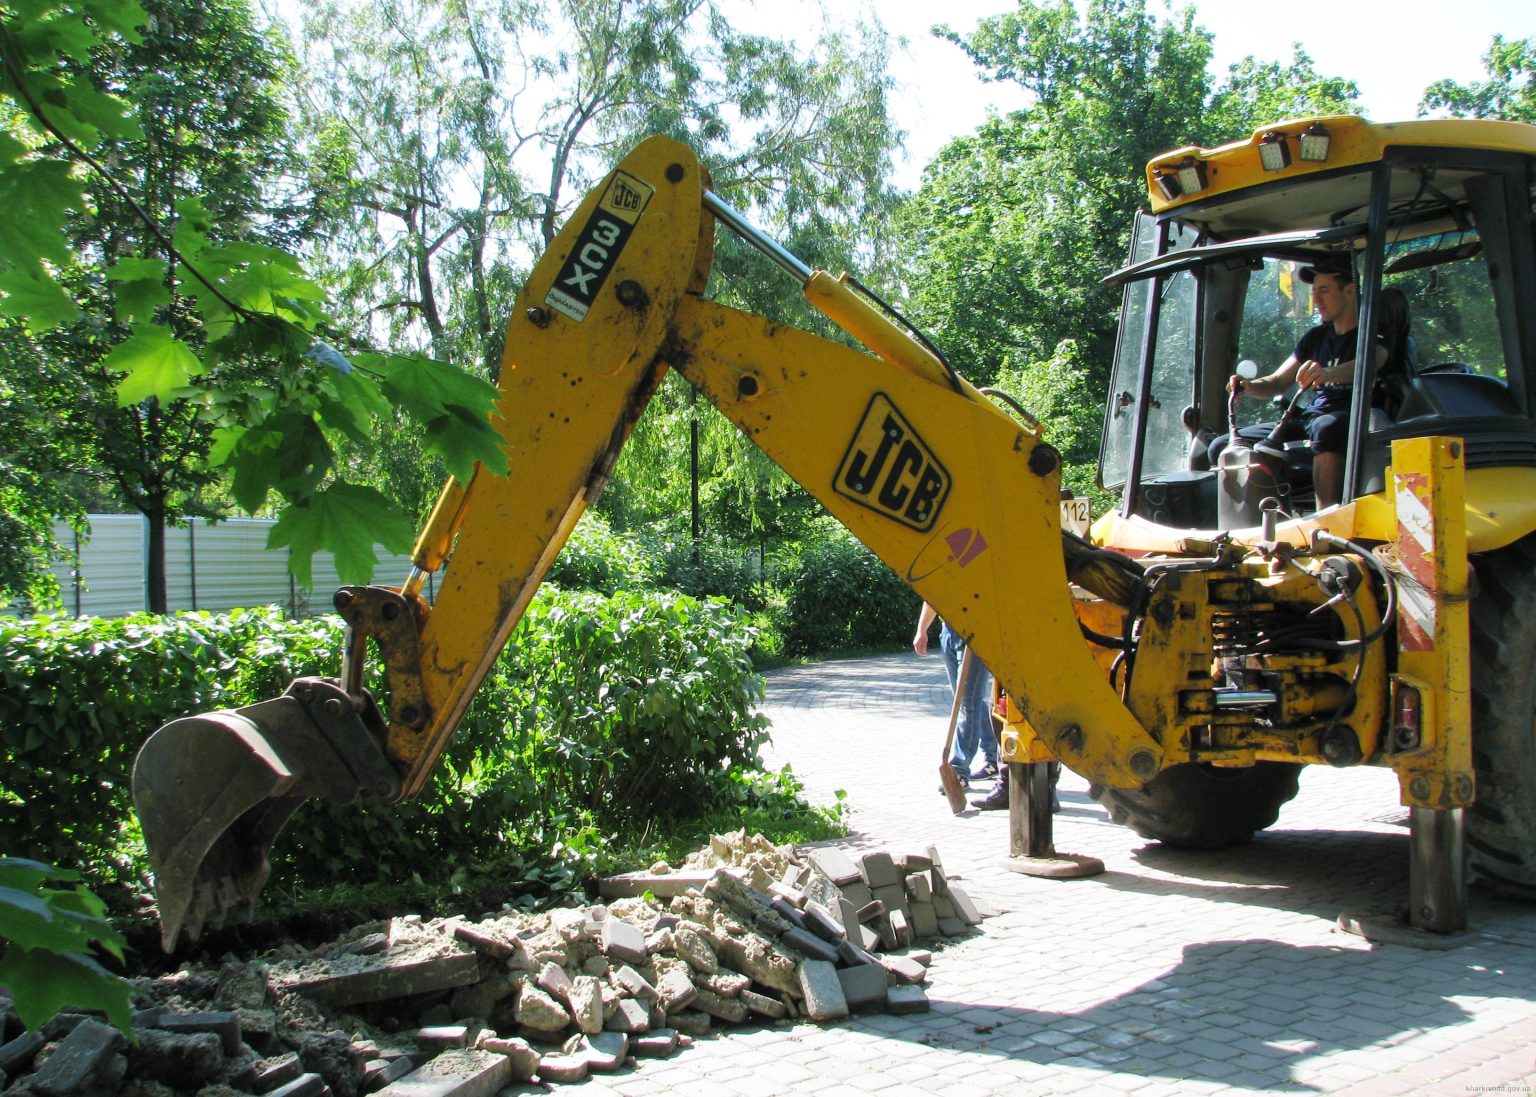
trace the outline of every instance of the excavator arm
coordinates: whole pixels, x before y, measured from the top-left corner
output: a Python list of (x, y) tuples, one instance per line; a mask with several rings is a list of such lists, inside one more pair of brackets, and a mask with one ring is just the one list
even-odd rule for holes
[[(1058, 455), (1035, 428), (1010, 417), (841, 280), (807, 268), (746, 225), (711, 192), (699, 162), (685, 146), (656, 137), (642, 144), (590, 193), (532, 273), (509, 324), (497, 412), (511, 471), (447, 485), (415, 548), (413, 573), (401, 587), (343, 587), (335, 601), (348, 626), (340, 679), (299, 679), (284, 696), (252, 707), (173, 720), (148, 739), (134, 767), (134, 794), (153, 866), (165, 946), (251, 904), (268, 876), (267, 849), (304, 798), (397, 800), (418, 795), (475, 693), (585, 507), (597, 496), (617, 454), (668, 368), (677, 370), (944, 616), (991, 668), (1045, 744), (1099, 784), (1135, 786), (1159, 772), (1164, 752), (1122, 702), (1095, 663), (1073, 612), (1068, 577), (1120, 602), (1136, 569), (1060, 532)], [(800, 279), (808, 298), (874, 355), (704, 299), (716, 224), (722, 221), (746, 235)], [(364, 665), (375, 653), (386, 669), (387, 717), (362, 687)], [(419, 593), (451, 555), (432, 607)]]

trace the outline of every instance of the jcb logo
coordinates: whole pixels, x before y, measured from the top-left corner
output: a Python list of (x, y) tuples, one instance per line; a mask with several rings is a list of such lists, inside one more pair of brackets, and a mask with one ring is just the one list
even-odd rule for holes
[(887, 396), (878, 392), (871, 400), (839, 468), (833, 487), (838, 493), (918, 531), (931, 530), (950, 490), (951, 476)]
[(609, 203), (614, 209), (634, 212), (638, 212), (644, 203), (641, 193), (629, 185), (621, 177), (616, 179), (608, 195)]

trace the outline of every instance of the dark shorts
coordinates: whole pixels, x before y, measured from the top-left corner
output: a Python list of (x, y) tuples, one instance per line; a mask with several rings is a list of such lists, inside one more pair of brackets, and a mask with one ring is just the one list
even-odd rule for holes
[(1348, 408), (1341, 411), (1308, 412), (1303, 415), (1303, 424), (1314, 454), (1345, 452), (1347, 447), (1349, 415)]

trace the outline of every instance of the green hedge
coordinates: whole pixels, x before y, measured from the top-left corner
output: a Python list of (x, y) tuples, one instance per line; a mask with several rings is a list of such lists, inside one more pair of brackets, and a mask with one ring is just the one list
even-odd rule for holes
[[(422, 798), (396, 807), (348, 807), (312, 802), (295, 815), (274, 849), (274, 886), (304, 887), (306, 881), (435, 878), (517, 848), (590, 852), (607, 829), (659, 812), (684, 817), (740, 795), (730, 769), (753, 766), (764, 719), (753, 710), (763, 691), (748, 657), (752, 631), (732, 608), (669, 593), (599, 595), (547, 589), (539, 595), (472, 705)], [(5, 675), (0, 707), (0, 852), (80, 868), (93, 887), (142, 885), (145, 867), (131, 806), (128, 774), (138, 746), (160, 723), (194, 712), (244, 705), (279, 692), (295, 675), (335, 673), (342, 632), (334, 617), (293, 621), (270, 608), (222, 615), (0, 621), (0, 653)]]
[(909, 642), (922, 601), (892, 570), (844, 528), (828, 519), (821, 525), (816, 538), (807, 542), (796, 559), (789, 561), (776, 580), (785, 592), (785, 602), (779, 622), (786, 655), (805, 655), (841, 650), (902, 646)]

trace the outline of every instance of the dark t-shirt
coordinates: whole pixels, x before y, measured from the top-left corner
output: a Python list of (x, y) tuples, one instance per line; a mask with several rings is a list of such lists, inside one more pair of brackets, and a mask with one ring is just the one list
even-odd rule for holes
[[(1302, 336), (1293, 353), (1298, 362), (1316, 361), (1325, 367), (1353, 361), (1356, 357), (1357, 327), (1340, 334), (1330, 322), (1313, 328)], [(1352, 386), (1348, 384), (1326, 384), (1318, 387), (1316, 395), (1307, 409), (1310, 414), (1320, 414), (1326, 412), (1349, 412)]]

